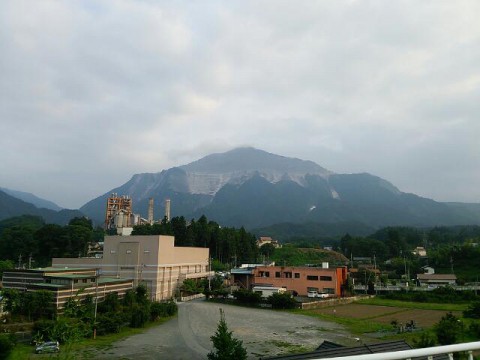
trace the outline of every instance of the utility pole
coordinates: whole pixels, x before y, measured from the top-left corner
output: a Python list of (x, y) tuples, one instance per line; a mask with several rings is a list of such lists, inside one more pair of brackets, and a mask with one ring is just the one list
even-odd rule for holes
[(96, 281), (95, 298), (94, 317), (94, 324), (93, 339), (96, 339), (97, 324), (96, 321), (97, 316), (98, 298), (98, 283), (99, 271), (100, 270), (96, 269), (96, 277), (95, 275)]

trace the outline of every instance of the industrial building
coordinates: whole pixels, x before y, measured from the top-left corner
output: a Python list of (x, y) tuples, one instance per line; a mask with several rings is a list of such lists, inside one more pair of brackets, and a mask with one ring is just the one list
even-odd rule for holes
[(56, 268), (72, 267), (77, 268), (85, 268), (98, 267), (102, 276), (129, 279), (133, 281), (134, 286), (142, 283), (146, 285), (150, 296), (152, 300), (162, 300), (174, 297), (185, 279), (202, 279), (212, 275), (209, 269), (209, 249), (193, 247), (175, 247), (173, 236), (156, 235), (142, 236), (105, 236), (103, 258), (52, 258), (52, 266)]
[[(154, 216), (154, 198), (149, 198), (148, 215), (147, 219), (143, 218), (138, 214), (134, 214), (132, 210), (132, 198), (128, 195), (124, 195), (120, 196), (116, 193), (112, 193), (107, 199), (104, 226), (106, 230), (116, 229), (118, 235), (122, 235), (126, 236), (131, 235), (134, 225), (143, 225), (148, 224), (152, 225), (155, 223)], [(172, 214), (170, 209), (171, 205), (170, 199), (165, 199), (165, 217), (169, 222)]]
[(116, 293), (121, 299), (129, 289), (133, 289), (133, 282), (131, 279), (117, 278), (111, 278), (99, 275), (98, 269), (92, 268), (62, 268), (46, 267), (48, 268), (8, 270), (3, 273), (3, 287), (6, 289), (15, 289), (21, 291), (32, 291), (45, 290), (53, 293), (53, 304), (57, 310), (61, 312), (65, 304), (69, 298), (75, 298), (81, 300), (90, 295), (102, 301), (108, 293)]

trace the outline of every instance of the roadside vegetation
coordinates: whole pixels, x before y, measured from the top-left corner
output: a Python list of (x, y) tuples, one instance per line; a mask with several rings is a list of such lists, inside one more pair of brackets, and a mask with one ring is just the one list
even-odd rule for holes
[[(129, 290), (121, 300), (116, 293), (108, 294), (103, 302), (97, 303), (97, 309), (95, 309), (95, 302), (92, 296), (87, 297), (81, 301), (75, 297), (69, 298), (61, 314), (55, 314), (54, 310), (44, 306), (49, 302), (27, 302), (26, 299), (31, 298), (30, 294), (39, 294), (26, 292), (22, 293), (12, 290), (5, 293), (7, 310), (10, 314), (7, 322), (22, 322), (28, 319), (34, 320), (32, 331), (32, 342), (39, 343), (46, 341), (56, 341), (70, 349), (71, 344), (80, 342), (85, 339), (93, 338), (95, 335), (102, 336), (122, 333), (124, 329), (139, 329), (163, 319), (169, 318), (177, 313), (177, 306), (173, 301), (159, 302), (153, 302), (148, 299), (146, 287), (142, 285), (133, 290)], [(21, 354), (26, 350), (20, 345), (18, 350)], [(10, 344), (15, 345), (14, 339), (10, 336)], [(9, 351), (13, 351), (14, 357), (16, 352), (12, 346)], [(28, 350), (32, 352), (31, 345)], [(28, 306), (23, 304), (33, 304)]]

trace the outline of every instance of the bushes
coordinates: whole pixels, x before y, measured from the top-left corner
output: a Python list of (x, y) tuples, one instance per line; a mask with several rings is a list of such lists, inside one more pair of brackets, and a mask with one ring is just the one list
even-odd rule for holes
[(261, 294), (253, 292), (254, 291), (245, 290), (241, 289), (236, 291), (235, 292), (234, 290), (233, 295), (239, 302), (252, 305), (260, 303), (262, 299)]
[(296, 307), (296, 302), (295, 300), (290, 293), (275, 293), (268, 297), (267, 302), (271, 304), (273, 309), (292, 309)]
[(439, 344), (443, 345), (447, 345), (456, 343), (458, 337), (461, 333), (463, 329), (462, 328), (462, 324), (456, 316), (451, 313), (448, 313), (444, 316), (443, 316), (439, 323), (435, 325), (435, 330)]
[(0, 360), (2, 360), (7, 359), (10, 353), (14, 347), (15, 345), (15, 336), (12, 334), (8, 335), (4, 334), (0, 334)]
[(463, 316), (468, 318), (479, 319), (480, 319), (480, 301), (477, 301), (469, 306), (469, 308), (463, 312)]
[(175, 302), (171, 300), (170, 300), (166, 302), (153, 302), (150, 307), (150, 320), (153, 321), (157, 320), (159, 318), (172, 316), (176, 314), (178, 310), (178, 308)]

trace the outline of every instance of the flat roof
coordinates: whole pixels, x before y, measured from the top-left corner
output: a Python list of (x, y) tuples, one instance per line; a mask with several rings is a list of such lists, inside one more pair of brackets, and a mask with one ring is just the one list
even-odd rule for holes
[(91, 278), (97, 276), (94, 274), (50, 274), (49, 273), (48, 278), (61, 278), (76, 279), (80, 279)]

